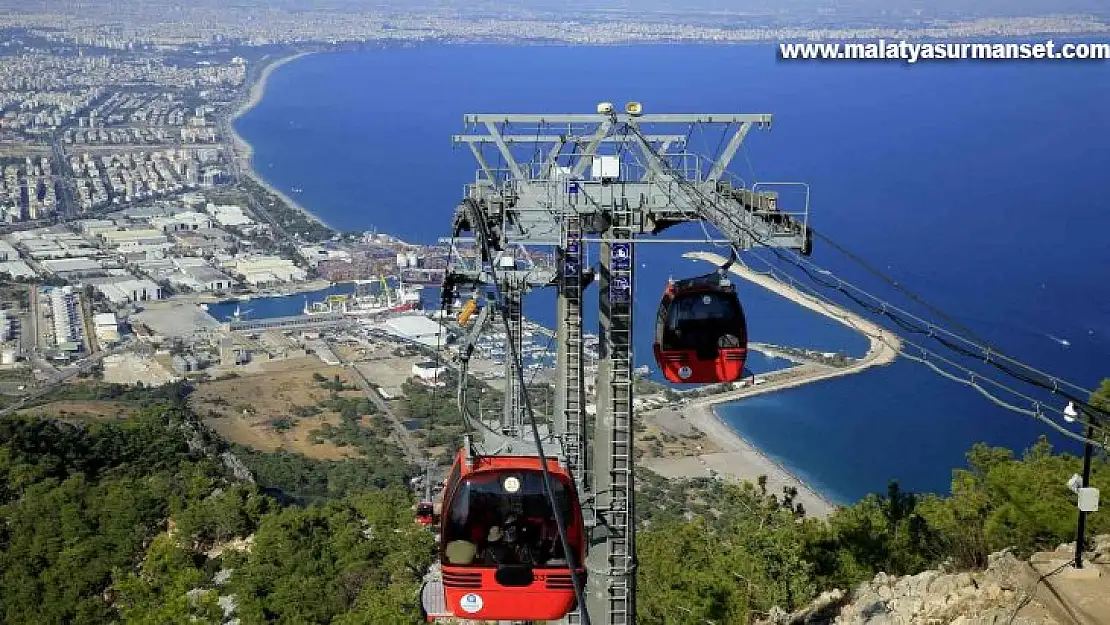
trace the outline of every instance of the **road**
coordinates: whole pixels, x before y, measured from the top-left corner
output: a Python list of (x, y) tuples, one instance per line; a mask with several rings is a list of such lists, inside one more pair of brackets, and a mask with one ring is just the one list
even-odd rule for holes
[[(85, 358), (62, 370), (58, 370), (48, 365), (49, 369), (55, 372), (43, 386), (32, 393), (22, 398), (19, 402), (0, 411), (0, 416), (6, 416), (23, 408), (27, 403), (45, 395), (61, 384), (81, 373), (88, 373), (105, 357), (121, 350), (122, 346), (109, 351), (97, 352)], [(36, 357), (34, 362), (37, 367), (40, 363), (41, 358)]]
[(21, 338), (24, 354), (29, 358), (34, 354), (38, 354), (39, 348), (40, 333), (39, 326), (39, 287), (31, 284), (28, 288), (28, 295), (29, 311), (27, 317), (28, 322), (27, 327), (21, 327)]
[(409, 430), (355, 364), (342, 357), (335, 345), (329, 345), (345, 367), (349, 369), (358, 384), (380, 413), (385, 415), (390, 421), (403, 451), (410, 462), (422, 465), (426, 462), (426, 458)]
[(76, 216), (79, 210), (76, 200), (72, 175), (67, 173), (69, 167), (62, 144), (60, 132), (54, 138), (51, 145), (52, 156), (59, 175), (54, 179), (57, 186), (59, 203), (57, 213), (64, 218), (70, 218)]

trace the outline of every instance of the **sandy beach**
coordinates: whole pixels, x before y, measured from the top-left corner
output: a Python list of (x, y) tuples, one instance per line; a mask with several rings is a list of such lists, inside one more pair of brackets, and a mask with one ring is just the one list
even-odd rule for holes
[(234, 122), (261, 102), (265, 94), (268, 81), (273, 72), (282, 66), (309, 55), (312, 52), (303, 52), (278, 59), (265, 66), (258, 78), (250, 87), (247, 97), (231, 116), (227, 126), (235, 159), (239, 162), (240, 171), (268, 191), (282, 199), (285, 203), (310, 219), (323, 225), (328, 226), (322, 219), (302, 206), (286, 194), (271, 185), (254, 169), (253, 148), (235, 129)]
[[(897, 336), (878, 325), (846, 309), (825, 303), (771, 277), (734, 264), (729, 270), (736, 276), (767, 289), (795, 303), (833, 319), (865, 335), (871, 341), (867, 353), (849, 366), (838, 368), (814, 364), (805, 364), (760, 376), (765, 381), (761, 384), (691, 401), (680, 408), (667, 408), (645, 413), (643, 417), (669, 430), (683, 423), (704, 432), (722, 451), (678, 458), (650, 458), (643, 461), (644, 466), (668, 477), (702, 477), (714, 473), (733, 479), (755, 481), (761, 475), (767, 475), (769, 493), (781, 494), (784, 485), (798, 489), (797, 501), (801, 502), (810, 517), (825, 517), (837, 506), (738, 434), (717, 415), (715, 406), (749, 397), (861, 372), (871, 367), (891, 364), (896, 358), (902, 343)], [(712, 253), (694, 252), (683, 256), (723, 266), (727, 259)]]

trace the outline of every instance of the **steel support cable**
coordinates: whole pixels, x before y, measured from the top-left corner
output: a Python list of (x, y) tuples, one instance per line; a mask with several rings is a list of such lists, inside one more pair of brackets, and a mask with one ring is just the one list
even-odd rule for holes
[[(1043, 408), (1045, 404), (1003, 384), (945, 358), (911, 341), (902, 339), (921, 351), (924, 356), (932, 355), (936, 359), (961, 370), (968, 374), (970, 380), (960, 380), (964, 383), (978, 390), (996, 404), (1039, 419), (1070, 438), (1084, 442), (1089, 440), (1064, 429), (1056, 423), (1043, 417)], [(838, 290), (869, 312), (889, 318), (902, 328), (911, 332), (929, 335), (950, 349), (976, 360), (982, 359), (979, 355), (974, 353), (937, 336), (931, 331), (924, 331), (905, 321), (896, 315), (889, 315), (884, 307), (876, 306), (860, 299), (838, 285), (828, 283), (816, 276), (804, 266), (796, 265), (813, 281), (827, 288)], [(1020, 408), (999, 399), (991, 394), (975, 382), (976, 378), (989, 382), (994, 386), (1032, 403), (1036, 409), (1031, 411)], [(822, 299), (837, 308), (844, 310), (826, 297), (816, 292), (811, 288), (799, 282), (787, 273), (787, 280), (782, 280), (774, 266), (753, 251), (753, 255), (766, 263), (771, 270), (773, 277), (789, 284), (795, 288), (807, 290), (827, 311), (832, 312), (821, 301)], [(987, 361), (1012, 377), (1035, 386), (1046, 388), (1034, 380), (1017, 372), (1013, 371), (996, 361)], [(947, 378), (952, 376), (942, 371), (933, 363), (900, 350), (896, 350), (908, 358), (925, 364), (938, 373), (945, 374)], [(847, 323), (862, 333), (882, 341), (893, 348), (884, 338), (875, 336), (848, 319)], [(1047, 388), (1049, 391), (1067, 396), (1056, 388)], [(738, 251), (735, 245), (732, 246), (734, 253)], [(1106, 446), (1095, 441), (1089, 442)], [(835, 317), (840, 318), (840, 314), (834, 314)], [(733, 225), (743, 226), (734, 222)], [(776, 248), (769, 248), (774, 252)]]
[(811, 228), (812, 234), (870, 273), (953, 326), (967, 336), (996, 353), (1002, 352), (967, 327), (914, 292), (905, 287), (897, 280), (878, 269), (861, 257), (842, 246), (823, 233)]
[[(893, 307), (879, 298), (840, 278), (809, 261), (800, 257), (792, 259), (783, 257), (787, 255), (798, 256), (792, 252), (785, 252), (782, 250), (771, 246), (757, 233), (751, 230), (747, 225), (740, 221), (731, 217), (727, 223), (744, 231), (745, 234), (752, 237), (754, 241), (770, 249), (780, 257), (804, 270), (810, 277), (815, 279), (809, 271), (802, 264), (809, 265), (816, 268), (820, 272), (828, 275), (832, 275), (838, 282), (862, 293), (868, 297), (878, 302), (887, 309)], [(696, 198), (707, 204), (712, 205), (720, 211), (722, 215), (728, 216), (728, 211), (719, 206), (715, 206), (715, 202), (713, 198), (708, 197), (705, 193), (693, 186), (681, 176), (674, 176), (676, 182), (681, 186), (686, 185), (686, 190), (690, 193), (699, 197)], [(923, 320), (918, 320), (924, 323), (932, 329), (951, 334), (957, 338), (969, 343), (975, 343), (944, 329), (929, 323)], [(1040, 372), (1029, 366), (1015, 361), (1015, 364), (1020, 365), (1045, 377), (1051, 379), (1058, 379), (1053, 376)], [(975, 345), (993, 354), (1001, 355), (997, 350), (993, 350), (988, 346)], [(1091, 392), (1075, 385), (1071, 385), (1077, 390)], [(837, 285), (833, 285), (824, 283), (827, 288), (838, 288)], [(837, 247), (841, 250), (846, 253), (847, 251)], [(634, 127), (635, 133), (639, 131)], [(714, 222), (711, 218), (709, 221)], [(714, 225), (720, 225), (715, 223)], [(821, 235), (824, 238), (828, 238)], [(912, 316), (907, 313), (908, 316)]]
[[(493, 430), (486, 425), (479, 414), (477, 419), (473, 418), (466, 403), (466, 391), (468, 386), (470, 353), (460, 352), (459, 378), (456, 385), (456, 401), (465, 425), (468, 429), (467, 434), (475, 432), (479, 427), (493, 433)], [(448, 255), (447, 267), (449, 272), (451, 260), (456, 246), (457, 233), (453, 230)], [(444, 301), (449, 301), (454, 292), (448, 292), (448, 288), (444, 287), (441, 293), (441, 311), (449, 310), (448, 306), (444, 306)], [(435, 394), (435, 387), (433, 387), (433, 401)], [(438, 362), (437, 364), (437, 376), (438, 374)], [(450, 290), (453, 291), (453, 284)], [(452, 221), (457, 221), (457, 217)]]
[[(1043, 415), (1046, 410), (1060, 414), (1061, 410), (1049, 407), (1044, 403), (1002, 383), (982, 375), (925, 347), (904, 338), (899, 339), (922, 353), (920, 357), (892, 344), (881, 332), (877, 334), (855, 323), (852, 319), (848, 318), (843, 321), (862, 334), (879, 341), (906, 358), (925, 365), (937, 373), (946, 378), (974, 388), (995, 404), (1012, 411), (1038, 419), (1067, 437), (1084, 443), (1088, 442), (1106, 448), (1108, 443), (1086, 438), (1071, 432)], [(757, 272), (771, 277), (800, 291), (810, 291), (806, 295), (814, 299), (819, 306), (838, 318), (844, 318), (837, 311), (845, 310), (821, 294), (787, 276), (786, 280), (777, 276), (773, 267), (768, 263), (771, 269), (768, 273)], [(1033, 410), (1021, 408), (994, 395), (975, 380), (980, 380), (1032, 404)], [(967, 380), (942, 370), (929, 357), (968, 375)], [(1106, 437), (1107, 431), (1102, 426), (1092, 426)]]
[[(1049, 387), (1040, 381), (1035, 379), (1000, 362), (990, 359), (990, 354), (984, 356), (971, 351), (940, 336), (930, 329), (923, 329), (906, 321), (897, 315), (889, 314), (885, 308), (876, 306), (863, 300), (837, 285), (827, 283), (804, 267), (800, 267), (805, 274), (815, 283), (840, 292), (862, 308), (876, 315), (885, 317), (889, 319), (906, 332), (928, 336), (950, 350), (958, 354), (977, 361), (982, 361), (998, 369), (1012, 378), (1025, 383), (1062, 396), (1081, 405), (1088, 406), (1087, 402), (1057, 388)], [(791, 278), (790, 282), (794, 286), (796, 281)], [(762, 258), (770, 266), (769, 262)]]
[[(1061, 413), (1061, 410), (1051, 407), (1040, 401), (991, 378), (982, 375), (923, 346), (900, 336), (902, 342), (915, 348), (922, 354), (918, 356), (894, 345), (881, 332), (877, 333), (859, 325), (851, 317), (845, 318), (843, 314), (846, 310), (822, 294), (786, 275), (786, 279), (779, 277), (775, 268), (768, 260), (756, 256), (769, 266), (769, 271), (765, 273), (756, 271), (790, 286), (813, 300), (830, 314), (843, 321), (862, 334), (879, 341), (906, 358), (928, 366), (932, 370), (946, 378), (974, 388), (992, 402), (1006, 409), (1035, 418), (1045, 423), (1065, 436), (1080, 442), (1089, 442), (1107, 449), (1106, 441), (1101, 442), (1073, 433), (1054, 421), (1044, 416), (1045, 411)], [(1022, 408), (997, 397), (980, 384), (977, 379), (987, 383), (1033, 405), (1033, 409)], [(951, 368), (959, 370), (968, 376), (966, 380), (943, 370), (935, 364), (933, 360), (941, 362)], [(1101, 426), (1092, 426), (1106, 437), (1108, 431)]]
[[(529, 395), (524, 384), (523, 363), (521, 355), (512, 341), (508, 339), (506, 343), (513, 359), (517, 381), (523, 389), (522, 398), (529, 420), (536, 449), (540, 462), (546, 496), (552, 507), (561, 544), (568, 563), (576, 598), (582, 618), (583, 625), (589, 625), (590, 621), (583, 588), (581, 584), (574, 552), (571, 548), (561, 508), (555, 496), (545, 453)], [(507, 300), (501, 290), (497, 273), (497, 263), (490, 253), (487, 224), (480, 208), (475, 201), (468, 198), (465, 202), (470, 213), (476, 241), (490, 259), (490, 274), (507, 336), (511, 336)]]
[[(712, 206), (725, 219), (721, 224), (704, 210), (700, 211), (702, 218), (710, 221), (719, 230), (726, 232), (722, 225), (729, 225), (739, 229), (757, 243), (771, 250), (778, 258), (799, 268), (815, 281), (828, 288), (833, 288), (849, 296), (848, 290), (852, 290), (877, 303), (881, 308), (876, 312), (903, 325), (902, 317), (907, 317), (926, 327), (918, 329), (948, 348), (973, 358), (982, 360), (1007, 374), (1019, 380), (1059, 395), (1087, 409), (1090, 414), (1096, 414), (1110, 423), (1110, 413), (1091, 405), (1087, 399), (1065, 391), (1060, 387), (1065, 386), (1090, 397), (1091, 391), (1080, 386), (1039, 370), (1007, 356), (940, 326), (929, 322), (887, 302), (793, 252), (772, 246), (746, 224), (729, 214), (727, 207), (722, 207), (682, 176), (672, 173), (672, 177), (678, 185), (706, 205)], [(832, 285), (817, 279), (808, 268), (812, 268), (823, 274), (832, 276), (838, 284)], [(982, 353), (977, 354), (965, 348), (954, 349), (954, 341), (943, 339), (940, 334), (977, 349)], [(1014, 370), (1008, 365), (1014, 365), (1044, 379), (1039, 380)], [(655, 153), (655, 157), (668, 169), (673, 169)], [(642, 138), (642, 134), (634, 124), (627, 124)], [(730, 237), (736, 233), (725, 232)], [(859, 299), (852, 297), (859, 304)]]
[[(918, 357), (902, 349), (897, 349), (881, 336), (877, 336), (856, 324), (850, 318), (844, 321), (864, 335), (880, 340), (909, 359), (926, 364), (935, 371), (951, 378), (926, 359), (931, 355), (936, 360), (942, 361), (949, 366), (960, 370), (968, 375), (969, 380), (958, 380), (965, 384), (974, 387), (998, 405), (1045, 421), (1043, 414), (1045, 403), (962, 365), (901, 336), (902, 341), (914, 347), (921, 352), (922, 356)], [(836, 309), (845, 310), (826, 296), (813, 290), (810, 286), (797, 281), (788, 274), (783, 274), (785, 279), (779, 276), (779, 272), (767, 259), (754, 255), (768, 265), (769, 272), (763, 274), (787, 284), (817, 301), (818, 305), (838, 318), (843, 317), (836, 313)], [(1035, 410), (1031, 411), (1015, 407), (992, 395), (975, 382), (976, 377), (992, 385), (1034, 405)], [(1083, 442), (1089, 442), (1086, 438), (1067, 432), (1054, 422), (1046, 421), (1050, 425), (1070, 438)], [(1106, 434), (1102, 426), (1095, 426), (1101, 433)], [(1051, 411), (1061, 413), (1059, 409), (1047, 408)], [(1092, 440), (1093, 444), (1105, 445)]]
[[(437, 341), (435, 353), (435, 367), (433, 373), (432, 401), (433, 411), (436, 404), (438, 385), (438, 378), (439, 370), (442, 360), (442, 346), (444, 331), (444, 327), (441, 323), (437, 335)], [(453, 233), (452, 239), (448, 251), (446, 266), (450, 267), (455, 247), (456, 238)], [(404, 297), (400, 287), (403, 282), (402, 277), (402, 271), (399, 267), (399, 283), (398, 288), (399, 296)], [(429, 415), (429, 432), (431, 431), (431, 427), (434, 423), (434, 412)], [(447, 309), (442, 306), (442, 292), (441, 294), (441, 306), (440, 311), (442, 316), (446, 315)]]
[[(460, 352), (460, 372), (456, 387), (456, 401), (468, 434), (472, 434), (481, 429), (495, 436), (500, 435), (485, 423), (482, 413), (475, 418), (466, 402), (467, 397), (466, 392), (469, 386), (469, 367), (470, 353)], [(484, 317), (479, 314), (480, 326), (476, 327), (473, 333), (475, 340), (480, 333), (486, 322)], [(441, 293), (441, 304), (446, 297), (447, 302), (454, 293), (449, 293), (446, 287)], [(457, 228), (453, 227), (451, 250), (454, 250), (457, 237)], [(460, 211), (456, 211), (453, 221), (455, 227), (460, 221)], [(465, 347), (473, 349), (472, 343), (468, 343)], [(452, 253), (449, 251), (449, 262)]]
[(500, 434), (487, 425), (480, 413), (476, 419), (469, 409), (466, 402), (469, 377), (469, 360), (470, 356), (466, 355), (462, 360), (460, 367), (460, 376), (457, 386), (457, 394), (456, 396), (459, 409), (464, 421), (469, 427), (469, 433), (474, 433), (478, 428), (496, 436)]
[[(875, 314), (888, 318), (905, 331), (928, 336), (950, 350), (966, 357), (984, 362), (1018, 380), (1062, 396), (1067, 399), (1088, 408), (1105, 419), (1110, 420), (1110, 414), (1091, 406), (1087, 400), (1062, 389), (1060, 384), (1090, 395), (1090, 391), (1010, 358), (986, 346), (976, 344), (935, 324), (929, 323), (890, 304), (834, 275), (837, 283), (833, 284), (818, 277), (805, 265), (816, 266), (811, 263), (801, 264), (793, 262), (773, 248), (768, 248), (776, 252), (776, 256), (796, 266), (812, 281), (826, 288), (840, 292), (858, 305)], [(945, 336), (955, 337), (960, 343), (971, 344), (979, 348), (980, 353), (970, 350)], [(1040, 380), (1014, 368), (1008, 362), (1042, 377), (1049, 381)], [(849, 291), (859, 292), (878, 304), (869, 304)], [(924, 323), (925, 327), (906, 320), (903, 315)], [(892, 308), (900, 313), (891, 312)]]

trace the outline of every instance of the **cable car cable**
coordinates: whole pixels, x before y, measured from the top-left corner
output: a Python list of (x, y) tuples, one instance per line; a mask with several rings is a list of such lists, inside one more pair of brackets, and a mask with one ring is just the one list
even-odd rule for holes
[[(890, 306), (878, 298), (868, 293), (866, 294), (883, 305), (879, 307), (869, 304), (852, 295), (842, 285), (829, 284), (811, 273), (805, 266), (797, 262), (791, 262), (804, 272), (814, 282), (828, 288), (832, 288), (841, 292), (870, 312), (887, 317), (905, 329), (929, 335), (949, 349), (978, 360), (983, 360), (1014, 378), (1057, 394), (1062, 395), (1084, 406), (1090, 406), (1087, 402), (1062, 391), (1058, 386), (1061, 380), (1038, 371), (1029, 366), (1004, 356), (996, 351), (985, 349), (986, 354), (982, 356), (952, 343), (952, 342), (936, 336), (936, 330), (940, 329), (951, 335), (956, 336), (966, 342), (970, 341), (932, 324), (927, 324), (928, 328), (924, 331), (909, 323), (889, 311)], [(1052, 381), (1050, 385), (1022, 374), (1002, 364), (996, 359), (991, 359), (990, 355), (996, 355), (1015, 363), (1022, 367), (1048, 378)], [(730, 218), (729, 223), (743, 230), (759, 243), (766, 245), (759, 235), (753, 232), (744, 224)], [(692, 192), (706, 202), (712, 204), (713, 200), (707, 198), (695, 187)], [(858, 291), (866, 292), (837, 277), (838, 283), (847, 284)], [(1086, 390), (1071, 383), (1065, 383), (1069, 386), (1078, 390)], [(775, 248), (768, 247), (781, 258), (783, 254)], [(1009, 391), (1021, 395), (1008, 387), (1001, 386)], [(681, 183), (685, 181), (677, 176), (675, 180)], [(973, 375), (978, 375), (970, 370), (966, 370)], [(814, 265), (810, 262), (802, 261), (807, 264)], [(996, 400), (996, 403), (1005, 404)], [(917, 360), (910, 355), (911, 359)], [(726, 215), (726, 211), (721, 211)], [(1053, 427), (1057, 427), (1054, 423)]]
[[(566, 525), (559, 504), (555, 497), (546, 454), (543, 447), (530, 397), (524, 385), (523, 364), (521, 355), (512, 340), (506, 340), (507, 347), (513, 358), (517, 381), (522, 387), (522, 399), (530, 424), (535, 445), (541, 468), (545, 493), (552, 508), (560, 541), (566, 559), (583, 625), (590, 624), (584, 593), (576, 565), (574, 554), (568, 537)], [(467, 198), (464, 202), (471, 214), (472, 226), (476, 235), (475, 240), (480, 243), (487, 257), (491, 258), (490, 267), (490, 276), (502, 315), (501, 315), (507, 337), (511, 336), (511, 327), (509, 321), (507, 299), (502, 292), (497, 272), (496, 261), (492, 261), (489, 244), (488, 227), (480, 208), (474, 200)]]
[[(977, 361), (981, 361), (992, 366), (1013, 378), (1025, 383), (1062, 396), (1067, 399), (1088, 408), (1094, 413), (1106, 418), (1106, 413), (1092, 406), (1086, 401), (1072, 394), (1062, 390), (1056, 384), (1050, 385), (1014, 369), (996, 359), (991, 358), (992, 353), (1006, 358), (1001, 354), (987, 349), (985, 354), (978, 354), (937, 334), (935, 330), (940, 328), (931, 324), (924, 329), (892, 313), (885, 307), (878, 307), (861, 299), (839, 285), (831, 284), (816, 276), (804, 267), (799, 267), (813, 282), (830, 289), (836, 290), (869, 312), (889, 319), (906, 332), (928, 336), (953, 352)], [(1031, 367), (1018, 362), (1021, 367), (1040, 373)], [(1078, 387), (1069, 383), (1069, 386)]]
[[(673, 168), (662, 159), (657, 152), (644, 142), (653, 155), (668, 169), (679, 186), (700, 199), (703, 203), (714, 207), (722, 214), (727, 224), (737, 228), (781, 259), (799, 268), (812, 280), (826, 287), (839, 291), (869, 310), (886, 317), (903, 327), (914, 327), (898, 317), (903, 316), (924, 324), (925, 328), (916, 328), (917, 332), (926, 334), (946, 347), (967, 356), (984, 361), (1014, 378), (1059, 395), (1087, 409), (1089, 414), (1096, 414), (1110, 423), (1110, 413), (1091, 405), (1089, 401), (1062, 390), (1061, 384), (1089, 395), (1091, 391), (1061, 378), (1046, 373), (940, 326), (928, 322), (889, 303), (808, 260), (800, 257), (796, 252), (773, 247), (756, 232), (695, 186), (681, 175), (675, 175)], [(980, 350), (983, 354), (976, 354), (964, 348), (957, 348), (951, 340), (942, 339), (937, 332), (947, 335), (960, 342), (972, 345)], [(835, 278), (838, 284), (831, 285), (817, 278), (808, 270), (807, 265)], [(881, 305), (880, 309), (868, 306), (849, 293), (846, 287), (858, 292)], [(998, 361), (1003, 360), (1042, 377), (1047, 381), (1039, 380), (1016, 371)], [(635, 124), (627, 123), (629, 127), (643, 139), (642, 134)], [(720, 229), (719, 225), (703, 213), (702, 216)]]
[[(844, 321), (863, 335), (879, 341), (911, 360), (927, 366), (936, 373), (946, 378), (974, 388), (995, 404), (1012, 411), (1038, 419), (1067, 437), (1083, 443), (1090, 442), (1104, 448), (1110, 448), (1110, 444), (1076, 434), (1065, 429), (1057, 423), (1044, 416), (1045, 411), (1062, 414), (1062, 410), (1050, 406), (998, 381), (980, 374), (927, 348), (902, 337), (900, 341), (917, 349), (922, 355), (917, 356), (904, 349), (898, 349), (881, 334), (876, 334), (848, 319)], [(769, 266), (769, 273), (755, 272), (764, 275), (768, 275), (781, 282), (788, 284), (803, 294), (816, 300), (818, 305), (831, 314), (841, 307), (823, 294), (818, 292), (808, 285), (798, 282), (788, 275), (783, 279), (778, 276), (776, 268), (767, 260), (756, 256)], [(977, 379), (989, 384), (1031, 404), (1033, 409), (1020, 408), (994, 395), (980, 384)], [(967, 375), (967, 379), (960, 378), (943, 370), (930, 360), (930, 356), (948, 366), (961, 371)], [(1093, 427), (1106, 437), (1109, 431), (1099, 424)]]
[[(934, 352), (920, 345), (902, 337), (902, 341), (916, 348), (922, 355), (918, 357), (903, 349), (897, 350), (899, 354), (930, 367), (935, 372), (947, 378), (958, 381), (974, 388), (989, 399), (1000, 406), (1041, 420), (1066, 436), (1081, 442), (1091, 442), (1102, 447), (1107, 447), (1106, 441), (1100, 442), (1083, 437), (1065, 430), (1055, 422), (1046, 419), (1043, 414), (1046, 408), (1051, 412), (1062, 413), (1061, 411), (991, 378), (987, 377)], [(770, 268), (770, 274), (777, 280), (784, 282), (818, 300), (821, 306), (831, 313), (833, 308), (841, 308), (826, 296), (817, 292), (807, 285), (798, 282), (788, 275), (786, 281), (779, 277), (775, 268), (767, 260), (760, 257)], [(1034, 410), (1028, 410), (1016, 407), (993, 395), (976, 382), (976, 378), (988, 382), (992, 385), (1034, 405)], [(930, 356), (969, 375), (967, 380), (957, 378), (943, 371), (927, 359)], [(895, 348), (880, 335), (876, 335), (848, 320), (849, 325), (865, 335), (882, 342), (893, 349)], [(1105, 435), (1107, 431), (1101, 426), (1094, 427)]]
[[(437, 396), (439, 369), (441, 364), (442, 352), (442, 343), (444, 332), (444, 328), (441, 323), (437, 335), (437, 340), (434, 365), (432, 395), (431, 399), (432, 409), (429, 413), (429, 434), (434, 426), (435, 407)], [(454, 249), (455, 237), (453, 236), (448, 251), (446, 266), (450, 266)], [(447, 310), (441, 307), (440, 312), (441, 319), (446, 316)]]
[(878, 269), (856, 254), (847, 249), (820, 231), (811, 228), (811, 233), (848, 258), (860, 265), (864, 269), (955, 327), (966, 335), (997, 353), (1002, 353), (999, 349), (977, 335), (970, 329), (914, 292), (905, 287), (897, 280)]
[[(846, 323), (864, 335), (879, 341), (909, 359), (927, 366), (936, 373), (948, 379), (974, 388), (992, 402), (1006, 409), (1040, 420), (1067, 437), (1083, 443), (1089, 442), (1104, 448), (1110, 447), (1106, 440), (1101, 442), (1095, 439), (1089, 439), (1069, 431), (1054, 421), (1044, 416), (1045, 410), (1062, 414), (1062, 411), (993, 379), (985, 376), (909, 340), (902, 337), (900, 341), (912, 346), (922, 353), (918, 357), (904, 349), (898, 349), (881, 334), (876, 334), (848, 319)], [(765, 259), (758, 257), (769, 266), (769, 273), (755, 271), (763, 275), (768, 275), (781, 282), (788, 284), (807, 296), (817, 300), (817, 304), (831, 314), (842, 307), (808, 285), (798, 282), (787, 274), (785, 279), (778, 277), (776, 268)], [(1025, 409), (1014, 405), (994, 395), (980, 384), (977, 379), (983, 381), (1031, 404), (1033, 409)], [(969, 378), (963, 379), (945, 371), (929, 360), (930, 356), (950, 367), (965, 372)], [(1093, 426), (1106, 437), (1107, 432), (1102, 426)]]

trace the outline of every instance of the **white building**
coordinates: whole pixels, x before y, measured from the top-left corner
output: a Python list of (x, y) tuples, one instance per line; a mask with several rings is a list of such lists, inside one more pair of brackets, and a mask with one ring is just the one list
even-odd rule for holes
[(217, 205), (210, 203), (205, 207), (206, 212), (213, 217), (211, 218), (222, 226), (244, 226), (253, 225), (255, 222), (246, 215), (241, 207), (234, 205)]
[(31, 279), (37, 276), (32, 268), (25, 262), (21, 260), (13, 260), (15, 261), (0, 262), (0, 277), (4, 276), (5, 274), (14, 280), (19, 279)]
[(99, 236), (103, 239), (106, 245), (114, 248), (130, 246), (163, 244), (169, 241), (161, 230), (147, 229), (136, 229), (134, 230), (120, 230), (101, 232)]
[(83, 346), (84, 337), (81, 326), (77, 298), (72, 287), (49, 288), (46, 293), (51, 311), (51, 320), (53, 328), (54, 342), (57, 347), (65, 351), (79, 351)]
[(213, 224), (211, 217), (205, 214), (197, 212), (182, 212), (170, 216), (162, 217), (157, 217), (150, 220), (151, 226), (160, 230), (165, 233), (170, 233), (186, 231), (193, 231), (211, 228)]
[(434, 361), (423, 361), (413, 365), (411, 371), (413, 375), (417, 380), (426, 385), (442, 386), (446, 384), (443, 379), (448, 367), (440, 365), (438, 367)]
[(40, 266), (44, 271), (68, 280), (86, 277), (107, 275), (109, 267), (99, 260), (86, 257), (60, 258), (40, 261)]
[(106, 219), (86, 219), (78, 222), (81, 231), (88, 236), (97, 236), (102, 232), (116, 230), (119, 228), (115, 221)]
[(141, 301), (156, 300), (161, 298), (161, 289), (157, 284), (149, 280), (130, 277), (125, 277), (117, 279), (107, 280), (93, 284), (94, 288), (112, 303), (117, 305)]
[(421, 344), (428, 347), (435, 347), (445, 344), (445, 334), (441, 325), (421, 314), (405, 314), (391, 317), (379, 322), (371, 322), (367, 325), (376, 330), (395, 337)]
[(20, 256), (17, 250), (8, 242), (0, 240), (0, 262), (16, 261), (20, 259)]
[(298, 267), (290, 260), (274, 256), (259, 255), (255, 256), (235, 258), (231, 263), (229, 268), (251, 285), (258, 286), (272, 285), (286, 282), (301, 281), (306, 280), (307, 272), (303, 269)]
[(299, 247), (299, 252), (303, 258), (307, 261), (314, 267), (318, 266), (319, 262), (326, 260), (339, 260), (351, 262), (352, 258), (350, 253), (345, 250), (332, 250), (318, 245)]
[(232, 278), (209, 264), (204, 259), (192, 257), (174, 257), (169, 258), (139, 261), (134, 264), (137, 268), (157, 281), (167, 281), (175, 287), (182, 287), (197, 292), (229, 290), (233, 283)]
[(103, 313), (94, 315), (94, 331), (101, 348), (117, 343), (120, 339), (118, 327), (118, 321), (113, 313)]

